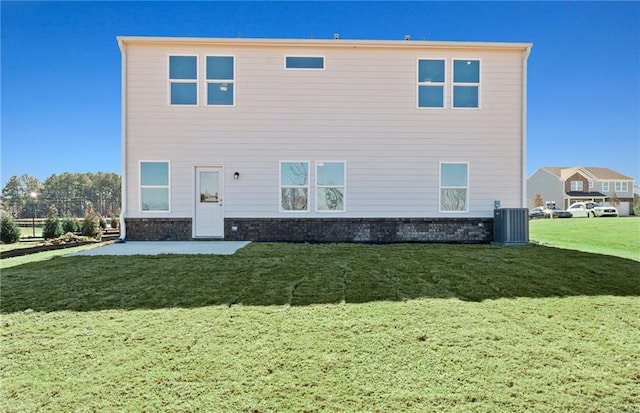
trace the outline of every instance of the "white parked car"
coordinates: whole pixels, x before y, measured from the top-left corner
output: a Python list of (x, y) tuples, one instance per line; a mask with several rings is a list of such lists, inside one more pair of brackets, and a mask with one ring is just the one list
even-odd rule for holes
[(567, 210), (572, 213), (573, 217), (602, 217), (609, 216), (616, 217), (618, 216), (618, 212), (616, 208), (611, 206), (603, 206), (599, 204), (591, 202), (583, 203), (585, 202), (578, 202), (571, 205)]

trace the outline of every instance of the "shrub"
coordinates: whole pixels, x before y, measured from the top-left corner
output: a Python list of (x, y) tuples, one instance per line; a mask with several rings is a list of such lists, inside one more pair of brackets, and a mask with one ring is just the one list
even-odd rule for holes
[(62, 225), (58, 216), (58, 212), (55, 206), (51, 205), (48, 210), (47, 217), (43, 227), (43, 239), (50, 239), (57, 238), (63, 234), (63, 229)]
[(21, 234), (20, 228), (18, 226), (12, 218), (6, 215), (2, 215), (0, 219), (0, 241), (6, 244), (10, 244), (18, 242), (20, 238)]
[(116, 216), (112, 216), (110, 219), (110, 224), (112, 229), (117, 229), (119, 226), (119, 220)]
[(100, 226), (100, 218), (93, 208), (92, 204), (88, 201), (85, 211), (84, 217), (81, 228), (82, 235), (89, 237), (96, 238), (100, 238), (102, 234), (102, 230)]
[(104, 217), (100, 217), (99, 220), (99, 225), (100, 227), (103, 231), (106, 230), (107, 226), (107, 223)]
[(70, 233), (78, 232), (80, 228), (78, 221), (74, 218), (72, 217), (65, 217), (62, 221), (62, 225), (63, 233), (67, 233), (72, 232)]

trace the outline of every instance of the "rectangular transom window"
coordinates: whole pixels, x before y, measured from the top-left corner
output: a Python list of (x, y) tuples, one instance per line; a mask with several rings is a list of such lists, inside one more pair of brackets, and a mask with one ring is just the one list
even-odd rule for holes
[(198, 101), (197, 84), (197, 56), (169, 56), (169, 100), (171, 105), (197, 105)]
[(628, 182), (615, 182), (615, 191), (618, 192), (627, 192), (628, 190)]
[(468, 163), (440, 163), (440, 212), (468, 212)]
[(479, 108), (480, 94), (480, 60), (453, 60), (453, 108)]
[(303, 161), (301, 162), (280, 162), (280, 207), (281, 211), (308, 211), (309, 189), (309, 162)]
[(418, 62), (418, 108), (444, 108), (445, 71), (445, 59), (420, 59)]
[(144, 161), (140, 163), (140, 207), (142, 211), (169, 211), (170, 207), (169, 198), (169, 162), (156, 162)]
[(345, 162), (328, 162), (318, 161), (316, 164), (316, 210), (320, 212), (345, 212), (345, 174), (346, 170), (345, 166)]
[(570, 187), (571, 191), (583, 191), (583, 182), (581, 181), (571, 181), (570, 183)]
[(232, 106), (236, 103), (234, 98), (235, 94), (234, 88), (235, 80), (234, 56), (207, 56), (206, 61), (207, 104), (211, 106)]
[(286, 69), (324, 69), (324, 57), (297, 56), (287, 56), (285, 60), (285, 65)]

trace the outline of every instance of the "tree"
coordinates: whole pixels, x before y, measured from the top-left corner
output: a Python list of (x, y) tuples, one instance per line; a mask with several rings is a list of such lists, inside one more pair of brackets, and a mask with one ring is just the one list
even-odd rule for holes
[(534, 207), (541, 207), (545, 205), (544, 202), (544, 200), (542, 194), (538, 193), (537, 193), (535, 198), (534, 201)]
[(620, 202), (620, 201), (617, 195), (614, 190), (614, 192), (609, 199), (609, 204), (615, 207), (619, 206)]
[(38, 214), (40, 205), (37, 200), (29, 196), (32, 192), (39, 195), (42, 190), (42, 185), (38, 179), (24, 173), (22, 176), (12, 176), (2, 190), (2, 206), (12, 217), (21, 218), (33, 216), (34, 210)]
[(85, 209), (84, 217), (81, 230), (83, 235), (89, 237), (96, 238), (100, 238), (102, 234), (102, 230), (100, 226), (100, 218), (94, 210), (91, 202), (88, 202)]
[(3, 243), (8, 244), (15, 243), (19, 241), (21, 234), (20, 229), (15, 222), (10, 216), (3, 214), (0, 218), (0, 239)]
[(60, 237), (63, 233), (63, 229), (58, 214), (58, 212), (54, 205), (50, 205), (47, 215), (47, 218), (43, 227), (43, 235), (44, 239), (51, 239)]
[(3, 210), (13, 217), (17, 217), (21, 211), (24, 195), (24, 189), (23, 189), (20, 181), (17, 176), (12, 176), (8, 181), (2, 191), (2, 204)]
[[(86, 202), (91, 202), (99, 215), (106, 216), (119, 213), (121, 208), (121, 179), (119, 175), (110, 172), (86, 173), (70, 173), (66, 172), (61, 174), (52, 174), (42, 184), (35, 178), (28, 175), (14, 176), (9, 179), (2, 191), (2, 205), (4, 210), (14, 217), (19, 218), (32, 217), (35, 209), (36, 215), (41, 216), (46, 213), (45, 206), (54, 205), (61, 215), (79, 217), (83, 215)], [(32, 191), (38, 194), (36, 199), (29, 196)]]

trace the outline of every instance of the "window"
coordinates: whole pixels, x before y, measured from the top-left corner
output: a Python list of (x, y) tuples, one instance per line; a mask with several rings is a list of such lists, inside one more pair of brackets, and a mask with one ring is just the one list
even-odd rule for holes
[(627, 192), (628, 190), (628, 182), (615, 182), (615, 191), (618, 192)]
[(571, 181), (570, 184), (571, 191), (583, 191), (583, 182), (581, 181)]
[(345, 162), (319, 162), (316, 163), (316, 210), (320, 212), (345, 212)]
[(309, 179), (309, 162), (280, 162), (280, 207), (282, 211), (308, 211)]
[(589, 180), (588, 185), (589, 190), (592, 190), (594, 187), (594, 182), (591, 180)]
[(206, 56), (206, 72), (207, 94), (207, 105), (214, 106), (233, 106), (235, 101), (234, 98), (234, 82), (235, 78), (234, 65), (234, 56)]
[(418, 61), (418, 108), (444, 108), (445, 68), (445, 60), (440, 59), (436, 60), (422, 59)]
[(603, 182), (602, 184), (602, 188), (603, 192), (609, 192), (610, 190), (609, 186), (609, 182)]
[(140, 198), (142, 211), (169, 211), (169, 162), (148, 162), (144, 161), (140, 163)]
[(169, 81), (170, 95), (169, 99), (171, 105), (197, 105), (198, 101), (197, 90), (197, 56), (169, 56)]
[(324, 57), (314, 57), (292, 56), (287, 56), (285, 59), (285, 65), (286, 69), (324, 69)]
[(440, 212), (468, 212), (468, 163), (440, 163)]
[(453, 108), (479, 108), (480, 69), (480, 60), (453, 60)]

